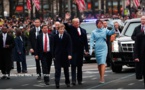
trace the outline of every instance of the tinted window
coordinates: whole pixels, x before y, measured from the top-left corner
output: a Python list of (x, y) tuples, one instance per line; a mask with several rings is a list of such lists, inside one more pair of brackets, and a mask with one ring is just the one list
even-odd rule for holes
[(134, 30), (139, 24), (140, 26), (140, 22), (134, 22), (129, 24), (125, 33), (126, 36), (130, 36), (131, 37)]
[(82, 23), (80, 26), (86, 30), (88, 34), (91, 34), (92, 31), (96, 29), (96, 24), (94, 23)]

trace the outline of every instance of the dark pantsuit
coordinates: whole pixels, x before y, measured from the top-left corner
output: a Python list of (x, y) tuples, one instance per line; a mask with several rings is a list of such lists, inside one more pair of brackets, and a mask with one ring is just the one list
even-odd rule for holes
[[(26, 60), (22, 61), (23, 62), (18, 61), (16, 62), (17, 66), (17, 72), (20, 73), (22, 71), (23, 72), (27, 71), (27, 67)], [(20, 64), (22, 64), (22, 68), (21, 65)]]
[(43, 53), (42, 56), (42, 61), (41, 59), (43, 73), (44, 75), (44, 82), (49, 82), (49, 76), (52, 62), (52, 54), (49, 52), (45, 53)]
[(35, 59), (36, 65), (36, 73), (40, 75), (41, 77), (41, 67), (40, 62), (42, 61)]

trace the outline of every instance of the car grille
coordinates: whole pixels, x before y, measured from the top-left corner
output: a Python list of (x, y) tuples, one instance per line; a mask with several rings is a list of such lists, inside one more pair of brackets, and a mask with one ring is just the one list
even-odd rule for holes
[(133, 52), (134, 50), (134, 43), (121, 43), (122, 51), (125, 52)]

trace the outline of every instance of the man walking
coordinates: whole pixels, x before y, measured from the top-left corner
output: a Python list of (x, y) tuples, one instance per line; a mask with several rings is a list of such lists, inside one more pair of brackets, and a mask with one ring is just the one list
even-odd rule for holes
[(1, 54), (0, 62), (0, 66), (3, 76), (1, 79), (10, 79), (10, 70), (12, 69), (12, 65), (13, 63), (11, 57), (12, 59), (11, 55), (12, 57), (12, 50), (15, 44), (14, 43), (14, 38), (7, 33), (8, 32), (8, 28), (5, 26), (3, 26), (2, 29), (2, 34), (0, 34), (0, 56)]
[[(141, 25), (140, 25), (135, 28), (133, 33), (131, 37), (133, 41), (134, 40), (135, 41), (137, 36), (141, 33), (145, 32), (144, 31), (143, 29), (145, 26), (145, 16), (142, 16), (141, 19)], [(142, 79), (143, 71), (142, 64), (142, 60), (141, 62), (142, 59), (140, 61), (140, 62), (135, 62), (135, 69), (136, 75), (136, 79)]]
[[(74, 18), (72, 21), (72, 25), (70, 25), (66, 23), (64, 23), (67, 31), (70, 35), (71, 36), (73, 49), (72, 53), (71, 68), (72, 81), (72, 85), (76, 85), (76, 78), (77, 80), (79, 85), (83, 84), (82, 83), (82, 73), (83, 59), (84, 51), (85, 49), (85, 54), (88, 54), (88, 46), (87, 37), (86, 30), (80, 27), (80, 20), (78, 18)], [(70, 15), (68, 14), (66, 14), (65, 19), (66, 21), (70, 19)], [(77, 71), (77, 79), (76, 76), (76, 69)]]
[[(39, 19), (36, 19), (34, 22), (35, 27), (34, 28), (30, 30), (29, 37), (31, 47), (30, 52), (33, 54), (31, 55), (35, 55), (36, 47), (37, 36), (42, 33), (40, 25), (41, 25), (41, 23)], [(38, 80), (41, 79), (41, 69), (40, 62), (40, 58), (36, 59), (35, 58), (36, 66), (36, 71), (38, 75), (38, 79), (37, 77)]]

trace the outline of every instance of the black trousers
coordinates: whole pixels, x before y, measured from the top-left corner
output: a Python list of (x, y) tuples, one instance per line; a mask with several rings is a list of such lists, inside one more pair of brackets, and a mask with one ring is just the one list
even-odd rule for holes
[[(71, 66), (71, 72), (72, 78), (72, 82), (76, 82), (76, 75), (77, 75), (77, 80), (78, 82), (82, 82), (82, 66)], [(76, 70), (77, 70), (77, 74), (76, 74)]]
[[(76, 82), (76, 79), (78, 82), (82, 82), (82, 73), (83, 59), (83, 53), (81, 52), (74, 52), (72, 57), (73, 57), (71, 61), (71, 70), (72, 82)], [(76, 77), (77, 75), (77, 79)]]
[(12, 59), (11, 55), (12, 57), (11, 53), (12, 52), (4, 48), (3, 50), (2, 48), (1, 56), (1, 60), (0, 65), (2, 74), (6, 74), (10, 75), (10, 71), (12, 68), (12, 62), (13, 64), (11, 57)]
[[(55, 65), (55, 83), (59, 85), (61, 73), (61, 66), (59, 65)], [(69, 67), (63, 67), (65, 78), (65, 84), (70, 84), (69, 73)]]
[(36, 67), (36, 73), (40, 75), (38, 76), (41, 76), (41, 64), (40, 66), (41, 62), (40, 60), (35, 59)]
[(45, 53), (44, 52), (41, 56), (42, 70), (43, 70), (44, 78), (44, 82), (49, 82), (49, 76), (52, 62), (52, 54), (49, 52)]
[(135, 62), (135, 67), (136, 79), (142, 79), (143, 75), (143, 62), (142, 61), (140, 62)]
[[(16, 62), (17, 66), (17, 71), (18, 73), (27, 71), (27, 67), (26, 60), (25, 60), (21, 62), (18, 61)], [(22, 66), (22, 67), (21, 68), (21, 66)]]

